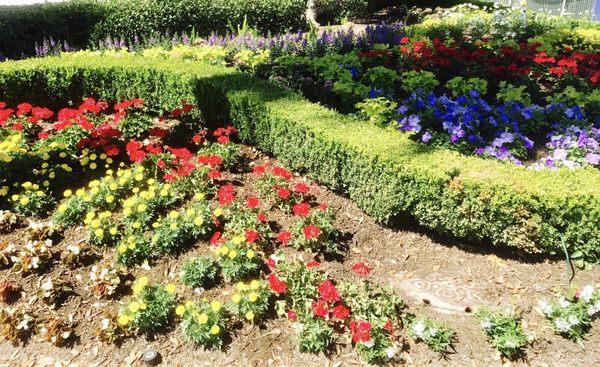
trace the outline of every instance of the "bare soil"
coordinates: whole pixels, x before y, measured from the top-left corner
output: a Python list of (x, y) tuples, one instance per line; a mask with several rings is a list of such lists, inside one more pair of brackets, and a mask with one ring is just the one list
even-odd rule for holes
[[(407, 340), (403, 354), (404, 364), (412, 366), (590, 366), (600, 365), (600, 325), (593, 326), (582, 349), (575, 343), (555, 334), (546, 321), (534, 308), (540, 298), (552, 299), (557, 290), (566, 290), (569, 278), (564, 261), (557, 260), (520, 258), (501, 249), (490, 250), (485, 244), (476, 247), (463, 241), (432, 235), (413, 223), (390, 227), (378, 224), (349, 200), (315, 184), (316, 200), (328, 203), (337, 214), (336, 224), (348, 249), (343, 259), (317, 258), (334, 279), (352, 278), (351, 266), (358, 261), (366, 261), (372, 268), (372, 277), (382, 284), (390, 286), (407, 301), (409, 312), (426, 315), (450, 325), (457, 333), (456, 351), (443, 358), (431, 351), (424, 345)], [(303, 354), (298, 351), (289, 322), (283, 318), (270, 320), (260, 327), (236, 326), (231, 339), (222, 351), (207, 351), (184, 342), (176, 324), (150, 341), (141, 336), (128, 339), (120, 346), (99, 344), (94, 336), (103, 313), (108, 310), (117, 310), (129, 297), (126, 292), (115, 300), (99, 301), (91, 296), (86, 286), (92, 264), (72, 269), (66, 268), (57, 258), (47, 274), (22, 277), (8, 269), (0, 270), (0, 281), (9, 280), (24, 288), (19, 302), (29, 302), (39, 310), (39, 315), (56, 312), (64, 316), (72, 315), (77, 324), (75, 328), (76, 339), (70, 347), (58, 348), (34, 338), (17, 348), (7, 342), (0, 342), (0, 366), (142, 366), (141, 355), (149, 346), (160, 352), (162, 366), (345, 366), (364, 365), (349, 344), (339, 346), (328, 355)], [(489, 345), (471, 311), (482, 305), (494, 307), (513, 306), (522, 312), (526, 331), (536, 333), (537, 339), (522, 359), (510, 362), (502, 359)], [(185, 259), (206, 252), (210, 244), (199, 243), (193, 249), (175, 258), (164, 258), (153, 264), (151, 269), (131, 269), (132, 276), (149, 275), (153, 281), (168, 281), (180, 284), (177, 274)], [(60, 275), (75, 285), (75, 292), (55, 312), (35, 297), (38, 287), (46, 275)], [(243, 196), (253, 192), (253, 181), (248, 173), (250, 165), (276, 161), (250, 148), (244, 147), (248, 163), (245, 171), (233, 174), (225, 178), (239, 181), (238, 192)], [(600, 272), (596, 268), (588, 271), (576, 270), (572, 284), (581, 285), (600, 281)], [(69, 229), (56, 248), (64, 250), (67, 245), (83, 241), (82, 229)], [(22, 245), (24, 228), (0, 236), (0, 241), (10, 241)], [(221, 286), (206, 292), (207, 297), (227, 295), (230, 289)], [(100, 252), (95, 261), (114, 261), (112, 252)], [(284, 215), (270, 212), (268, 216), (284, 222)], [(188, 288), (186, 297), (193, 298), (193, 292)], [(311, 254), (304, 253), (305, 260), (311, 258)]]

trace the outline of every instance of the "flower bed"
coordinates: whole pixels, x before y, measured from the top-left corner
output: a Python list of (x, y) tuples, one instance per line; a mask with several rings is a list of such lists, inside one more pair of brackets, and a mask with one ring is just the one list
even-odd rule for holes
[(403, 213), (412, 215), (423, 225), (438, 231), (495, 245), (507, 245), (529, 252), (563, 254), (563, 243), (575, 258), (597, 261), (600, 236), (598, 232), (600, 216), (598, 201), (600, 197), (597, 185), (598, 173), (594, 169), (547, 171), (526, 170), (474, 157), (468, 157), (443, 149), (434, 149), (412, 142), (404, 136), (393, 134), (376, 127), (357, 123), (330, 110), (307, 102), (297, 96), (250, 77), (233, 73), (232, 69), (185, 61), (157, 61), (125, 55), (98, 58), (80, 55), (2, 64), (0, 74), (3, 98), (8, 101), (28, 100), (40, 104), (52, 101), (67, 101), (93, 94), (106, 99), (140, 97), (145, 99), (150, 110), (173, 109), (184, 99), (199, 105), (204, 115), (211, 120), (231, 120), (239, 130), (241, 138), (276, 156), (291, 167), (305, 171), (317, 180), (347, 193), (364, 210), (381, 221)]

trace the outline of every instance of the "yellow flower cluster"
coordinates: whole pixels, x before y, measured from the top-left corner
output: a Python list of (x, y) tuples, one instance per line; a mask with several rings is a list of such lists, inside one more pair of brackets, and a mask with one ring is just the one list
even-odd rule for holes
[(82, 167), (86, 167), (87, 166), (93, 170), (97, 169), (99, 164), (102, 164), (105, 168), (109, 168), (111, 163), (113, 163), (113, 159), (109, 157), (104, 153), (99, 154), (92, 152), (88, 149), (82, 149), (82, 156), (79, 161)]
[(21, 194), (15, 194), (10, 197), (13, 202), (18, 202), (22, 206), (26, 206), (30, 203), (32, 198), (36, 196), (39, 197), (43, 197), (46, 195), (44, 191), (40, 190), (39, 184), (34, 184), (28, 181), (29, 182), (22, 183), (21, 186), (24, 190)]
[[(238, 305), (243, 302), (247, 302), (252, 304), (257, 302), (260, 298), (261, 285), (260, 281), (255, 279), (248, 283), (240, 282), (236, 283), (236, 293), (232, 294), (231, 300), (234, 304)], [(249, 321), (254, 320), (255, 316), (255, 312), (251, 310), (247, 310), (244, 314), (245, 319)]]
[(12, 161), (14, 155), (19, 154), (26, 154), (28, 149), (24, 148), (23, 133), (16, 133), (11, 135), (10, 135), (0, 142), (0, 162), (8, 163)]

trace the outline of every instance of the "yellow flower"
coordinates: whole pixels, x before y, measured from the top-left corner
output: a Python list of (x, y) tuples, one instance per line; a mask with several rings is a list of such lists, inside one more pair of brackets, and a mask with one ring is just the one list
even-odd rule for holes
[(232, 302), (236, 303), (236, 304), (240, 302), (241, 300), (241, 296), (237, 293), (232, 296)]
[(105, 199), (107, 203), (113, 203), (115, 199), (116, 198), (112, 195), (107, 195)]
[(214, 325), (212, 326), (211, 326), (210, 330), (210, 334), (215, 335), (219, 334), (220, 330), (220, 327), (218, 325)]
[(120, 254), (125, 254), (123, 253), (127, 252), (127, 246), (124, 244), (120, 244), (117, 248), (117, 249)]
[(178, 305), (175, 311), (176, 315), (181, 316), (184, 314), (186, 309), (184, 305)]
[(128, 308), (130, 312), (135, 313), (135, 312), (139, 311), (139, 303), (135, 301), (133, 301), (129, 306)]
[(253, 292), (248, 295), (248, 298), (250, 302), (255, 302), (258, 298), (258, 294), (254, 292)]
[(219, 252), (223, 255), (227, 255), (229, 251), (229, 248), (226, 246), (224, 245), (219, 248)]
[(212, 302), (211, 303), (211, 309), (215, 312), (219, 312), (221, 310), (222, 306), (222, 304), (218, 301), (214, 301)]
[(247, 313), (246, 311), (245, 318), (250, 321), (252, 321), (253, 320), (255, 316), (253, 312), (252, 311), (248, 311)]
[(194, 216), (196, 212), (194, 208), (189, 208), (188, 210), (187, 208), (186, 214), (189, 218), (190, 217)]
[(144, 177), (143, 174), (140, 173), (140, 174), (135, 175), (134, 179), (137, 181), (142, 181)]
[(171, 211), (169, 214), (169, 217), (173, 219), (177, 219), (179, 216), (179, 212), (175, 211)]
[(172, 230), (176, 230), (177, 228), (177, 223), (171, 223), (170, 225), (170, 229)]
[(143, 276), (138, 279), (138, 283), (143, 286), (149, 285), (148, 284), (148, 278), (147, 276)]
[(129, 316), (125, 315), (120, 315), (117, 320), (118, 324), (122, 326), (124, 326), (128, 325), (131, 320), (131, 319)]
[(22, 186), (24, 188), (28, 188), (32, 187), (32, 183), (28, 181), (28, 182), (23, 183)]
[(64, 197), (67, 198), (71, 196), (72, 196), (72, 191), (70, 190), (65, 190), (63, 194)]
[(246, 256), (250, 259), (254, 258), (255, 254), (253, 250), (248, 250), (246, 254)]
[(132, 228), (137, 229), (139, 229), (141, 227), (141, 223), (137, 221), (133, 223), (132, 224)]
[(94, 231), (94, 235), (97, 237), (103, 237), (104, 233), (103, 229), (99, 228)]
[(29, 204), (30, 200), (28, 199), (30, 198), (24, 197), (19, 200), (21, 201), (19, 201), (21, 205), (25, 205)]
[(112, 183), (109, 185), (109, 189), (112, 191), (114, 191), (118, 189), (118, 185), (116, 183)]
[(117, 228), (113, 227), (111, 229), (110, 227), (109, 233), (113, 236), (117, 234)]
[(93, 162), (94, 163), (92, 163), (89, 165), (90, 169), (95, 170), (97, 168), (97, 164)]
[(234, 236), (232, 240), (234, 244), (238, 245), (244, 242), (245, 238), (242, 236)]
[(236, 289), (239, 291), (243, 291), (247, 289), (247, 286), (242, 282), (238, 282), (236, 285)]
[(217, 217), (221, 216), (223, 214), (223, 210), (220, 208), (216, 208), (214, 211), (214, 215)]
[(142, 292), (144, 288), (145, 287), (139, 284), (135, 284), (132, 289), (134, 294), (138, 294)]
[(205, 198), (205, 194), (203, 193), (196, 193), (194, 196), (195, 199), (197, 200), (201, 200)]
[(197, 319), (198, 323), (202, 325), (206, 324), (208, 321), (208, 316), (204, 313), (203, 313), (199, 315), (198, 314)]
[(137, 206), (137, 210), (140, 212), (143, 212), (147, 210), (147, 205), (145, 204), (140, 204)]
[(145, 310), (147, 307), (146, 303), (142, 302), (140, 302), (139, 305), (140, 310)]
[(260, 282), (257, 280), (255, 279), (250, 282), (250, 288), (254, 290), (258, 289), (260, 286)]
[(186, 308), (190, 308), (194, 303), (193, 302), (188, 300), (189, 301), (186, 301), (184, 305), (185, 305)]
[(228, 255), (229, 258), (231, 259), (235, 259), (237, 256), (237, 251), (233, 250), (231, 250)]
[(130, 242), (129, 244), (128, 242), (127, 248), (131, 250), (134, 250), (136, 247), (136, 243), (134, 242)]
[(169, 283), (166, 287), (166, 291), (171, 294), (174, 294), (176, 292), (177, 288), (175, 284)]
[(201, 226), (204, 222), (203, 218), (198, 216), (194, 220), (194, 224), (197, 226)]
[(63, 204), (60, 204), (58, 208), (58, 210), (60, 213), (64, 213), (67, 209), (67, 205)]

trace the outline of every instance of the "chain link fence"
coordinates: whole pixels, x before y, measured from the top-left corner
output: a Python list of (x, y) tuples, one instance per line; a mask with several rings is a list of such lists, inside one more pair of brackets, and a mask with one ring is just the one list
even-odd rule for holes
[[(596, 20), (600, 20), (600, 0), (526, 0), (527, 6), (531, 10), (548, 13), (556, 15), (567, 15)], [(495, 2), (503, 5), (516, 6), (521, 6), (521, 0), (492, 0)]]

